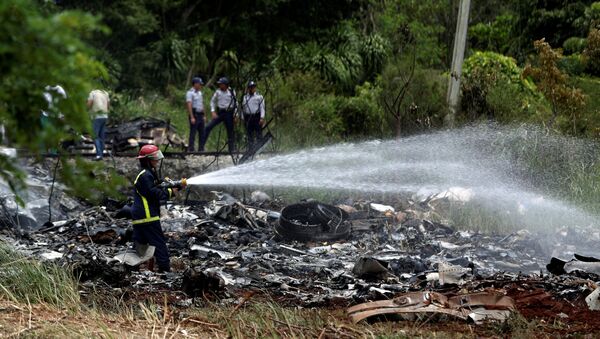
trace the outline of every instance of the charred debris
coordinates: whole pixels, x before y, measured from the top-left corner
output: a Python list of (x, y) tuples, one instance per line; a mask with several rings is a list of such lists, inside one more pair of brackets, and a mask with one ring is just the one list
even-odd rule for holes
[[(131, 252), (131, 231), (126, 209), (116, 203), (103, 206), (89, 206), (63, 193), (59, 186), (50, 205), (46, 201), (50, 180), (49, 175), (39, 168), (30, 172), (28, 182), (32, 188), (25, 208), (19, 208), (4, 187), (0, 201), (0, 220), (2, 240), (31, 257), (70, 268), (79, 279), (83, 294), (99, 289), (114, 295), (171, 295), (170, 302), (179, 307), (202, 304), (208, 299), (224, 304), (237, 304), (247, 292), (265, 295), (283, 305), (302, 307), (348, 307), (348, 317), (356, 322), (369, 318), (397, 318), (410, 320), (427, 314), (481, 323), (490, 320), (504, 320), (514, 311), (526, 316), (580, 320), (598, 316), (599, 302), (600, 260), (593, 257), (600, 239), (600, 231), (596, 229), (566, 228), (544, 236), (525, 230), (499, 235), (460, 230), (431, 220), (432, 211), (446, 199), (443, 194), (417, 201), (406, 200), (393, 206), (373, 201), (343, 201), (330, 205), (310, 200), (287, 205), (261, 192), (253, 192), (245, 202), (224, 192), (214, 192), (213, 200), (189, 204), (169, 203), (162, 212), (162, 225), (167, 235), (173, 271), (167, 274), (153, 273), (149, 257)], [(47, 223), (49, 211), (53, 214), (53, 223)]]

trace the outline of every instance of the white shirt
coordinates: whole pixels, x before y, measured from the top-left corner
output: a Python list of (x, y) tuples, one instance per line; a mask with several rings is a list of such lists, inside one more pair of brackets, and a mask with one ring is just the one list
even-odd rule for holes
[(211, 99), (210, 105), (212, 112), (217, 112), (217, 110), (235, 110), (237, 105), (235, 98), (235, 93), (236, 92), (229, 88), (223, 92), (221, 89), (217, 89)]
[(257, 93), (252, 94), (248, 93), (249, 94), (244, 95), (242, 103), (242, 113), (247, 114), (253, 115), (254, 114), (260, 113), (260, 118), (264, 120), (265, 114), (265, 105), (263, 96)]
[(90, 110), (93, 113), (95, 113), (95, 118), (108, 118), (108, 113), (109, 97), (107, 92), (103, 90), (96, 89), (91, 91), (88, 97), (88, 101), (92, 101), (92, 106)]
[(203, 95), (201, 90), (196, 91), (193, 87), (191, 89), (187, 91), (186, 96), (186, 102), (190, 102), (192, 103), (192, 107), (195, 111), (200, 112), (204, 112), (203, 99)]

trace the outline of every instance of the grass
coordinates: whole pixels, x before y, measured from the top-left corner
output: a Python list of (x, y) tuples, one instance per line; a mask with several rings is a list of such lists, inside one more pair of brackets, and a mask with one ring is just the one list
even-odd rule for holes
[(5, 296), (10, 300), (14, 302), (25, 303), (43, 303), (71, 310), (76, 310), (80, 305), (79, 292), (78, 294), (77, 283), (72, 274), (67, 270), (52, 264), (41, 263), (25, 256), (11, 248), (6, 244), (0, 244), (0, 289)]
[(504, 323), (492, 323), (485, 325), (472, 325), (460, 320), (427, 316), (415, 321), (391, 321), (351, 323), (345, 314), (345, 309), (314, 309), (283, 307), (271, 300), (248, 300), (240, 306), (220, 306), (210, 303), (200, 307), (178, 309), (166, 304), (161, 305), (144, 302), (125, 306), (118, 313), (86, 308), (75, 314), (44, 304), (26, 304), (0, 299), (0, 332), (9, 336), (30, 337), (54, 337), (85, 338), (94, 337), (117, 338), (168, 338), (181, 337), (204, 338), (466, 338), (503, 336), (520, 338), (533, 337), (539, 338), (552, 337), (553, 330), (565, 330), (564, 324), (525, 319), (520, 314), (514, 314)]

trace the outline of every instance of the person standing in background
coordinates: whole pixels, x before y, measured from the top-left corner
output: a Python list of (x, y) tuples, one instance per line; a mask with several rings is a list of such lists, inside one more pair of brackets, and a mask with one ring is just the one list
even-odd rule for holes
[(226, 77), (221, 77), (217, 82), (218, 88), (212, 97), (210, 102), (212, 119), (206, 127), (201, 145), (203, 150), (210, 133), (212, 129), (222, 122), (224, 122), (227, 131), (229, 152), (231, 154), (235, 151), (234, 138), (234, 117), (237, 107), (237, 103), (235, 93), (236, 92), (229, 87), (229, 79)]
[(96, 155), (95, 160), (97, 161), (102, 159), (104, 150), (105, 140), (105, 134), (106, 124), (110, 107), (109, 96), (105, 90), (94, 89), (89, 94), (87, 102), (87, 106), (93, 119), (92, 124), (94, 135), (94, 141), (96, 149)]
[(205, 124), (205, 119), (202, 88), (204, 84), (202, 79), (199, 77), (194, 77), (192, 80), (192, 88), (189, 89), (186, 94), (186, 105), (190, 127), (189, 141), (188, 148), (188, 152), (194, 152), (195, 136), (198, 132), (199, 146), (199, 152), (205, 151), (202, 143)]
[(252, 149), (256, 142), (262, 138), (262, 127), (265, 123), (265, 106), (264, 97), (260, 94), (256, 92), (257, 84), (253, 81), (249, 81), (247, 85), (247, 92), (244, 96), (242, 102), (242, 118), (246, 129), (247, 137), (248, 149)]

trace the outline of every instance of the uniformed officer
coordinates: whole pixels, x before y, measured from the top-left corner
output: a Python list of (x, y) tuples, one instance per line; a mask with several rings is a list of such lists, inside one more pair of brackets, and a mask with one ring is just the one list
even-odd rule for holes
[(186, 105), (190, 127), (188, 152), (194, 152), (195, 137), (198, 132), (199, 146), (199, 151), (204, 151), (202, 140), (203, 140), (203, 137), (206, 117), (205, 119), (202, 88), (204, 84), (202, 79), (199, 77), (194, 77), (192, 80), (192, 88), (189, 89), (186, 94)]
[(220, 123), (224, 122), (227, 131), (229, 152), (232, 154), (235, 148), (234, 141), (234, 117), (237, 107), (235, 91), (229, 87), (229, 79), (226, 77), (221, 77), (217, 82), (218, 87), (211, 99), (210, 103), (212, 119), (205, 128), (203, 139), (201, 146), (204, 149), (205, 144), (212, 129)]
[(263, 96), (255, 91), (257, 86), (254, 81), (249, 81), (247, 85), (247, 92), (244, 96), (242, 102), (242, 107), (243, 119), (247, 134), (248, 148), (251, 149), (254, 145), (262, 136), (261, 128), (265, 123), (265, 104)]

